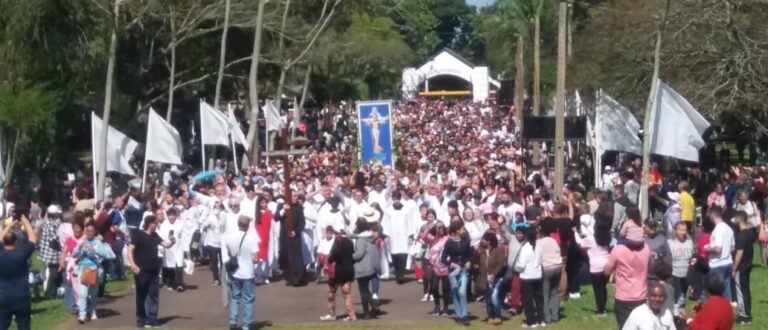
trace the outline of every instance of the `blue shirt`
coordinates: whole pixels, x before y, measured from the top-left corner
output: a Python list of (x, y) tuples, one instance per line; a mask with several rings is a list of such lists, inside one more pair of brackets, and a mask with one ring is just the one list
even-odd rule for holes
[(0, 265), (4, 265), (0, 269), (0, 302), (4, 303), (13, 300), (30, 298), (29, 271), (30, 264), (29, 260), (35, 249), (35, 246), (27, 240), (17, 240), (16, 248), (12, 250), (7, 250), (0, 247)]

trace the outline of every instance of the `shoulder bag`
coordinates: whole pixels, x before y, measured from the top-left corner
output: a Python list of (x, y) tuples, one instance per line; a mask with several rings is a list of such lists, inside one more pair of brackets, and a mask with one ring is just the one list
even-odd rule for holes
[(230, 259), (226, 262), (224, 266), (226, 271), (231, 275), (239, 269), (239, 264), (238, 260), (240, 251), (245, 237), (248, 233), (244, 233), (239, 245), (237, 254), (233, 257), (230, 253)]

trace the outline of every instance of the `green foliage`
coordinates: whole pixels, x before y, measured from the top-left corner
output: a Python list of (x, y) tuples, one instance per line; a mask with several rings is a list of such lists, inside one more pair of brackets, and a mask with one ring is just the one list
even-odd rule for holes
[(25, 132), (34, 130), (44, 125), (52, 119), (52, 113), (57, 110), (59, 102), (58, 98), (54, 93), (46, 91), (38, 87), (21, 88), (15, 90), (7, 86), (0, 86), (0, 123), (10, 129)]
[(396, 85), (400, 76), (400, 71), (413, 57), (411, 50), (401, 34), (396, 30), (394, 21), (388, 17), (377, 17), (364, 13), (354, 13), (347, 16), (347, 26), (340, 26), (324, 35), (312, 55), (312, 62), (323, 81), (314, 80), (313, 85), (320, 88), (320, 99), (363, 99), (385, 96), (392, 97), (396, 95)]

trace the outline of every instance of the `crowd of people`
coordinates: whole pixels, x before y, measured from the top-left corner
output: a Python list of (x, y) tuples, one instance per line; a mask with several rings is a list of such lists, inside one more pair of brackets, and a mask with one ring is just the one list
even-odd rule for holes
[[(135, 276), (137, 327), (158, 326), (159, 290), (185, 291), (185, 277), (201, 262), (210, 266), (211, 283), (229, 290), (230, 326), (246, 329), (252, 324), (256, 285), (271, 283), (279, 273), (288, 286), (304, 286), (315, 280), (328, 288), (327, 312), (320, 321), (356, 320), (355, 295), (362, 304), (362, 319), (380, 316), (381, 281), (393, 280), (400, 285), (414, 285), (405, 279), (413, 275), (419, 284), (421, 301), (433, 303), (432, 315), (452, 317), (457, 324), (470, 325), (468, 303), (484, 302), (486, 308), (485, 323), (499, 325), (511, 315), (523, 314), (522, 327), (541, 327), (561, 320), (561, 302), (580, 298), (583, 284), (592, 284), (596, 318), (606, 318), (610, 281), (615, 283), (613, 312), (619, 329), (730, 329), (734, 322), (751, 323), (752, 313), (750, 274), (753, 258), (755, 241), (768, 242), (768, 232), (763, 222), (768, 194), (763, 167), (734, 167), (706, 173), (693, 168), (664, 173), (654, 164), (650, 179), (651, 214), (642, 214), (637, 206), (640, 194), (641, 162), (622, 159), (613, 167), (607, 165), (596, 189), (577, 179), (569, 180), (563, 191), (553, 190), (554, 178), (543, 157), (534, 160), (533, 147), (521, 140), (513, 109), (475, 102), (421, 102), (396, 105), (393, 113), (398, 142), (396, 167), (373, 163), (353, 167), (354, 120), (341, 116), (345, 109), (321, 114), (308, 133), (315, 141), (308, 154), (295, 160), (289, 174), (276, 162), (247, 167), (238, 173), (224, 167), (213, 179), (196, 182), (172, 169), (144, 194), (136, 183), (107, 201), (95, 201), (85, 188), (75, 188), (67, 205), (51, 204), (42, 212), (17, 212), (11, 202), (4, 202), (3, 248), (0, 258), (0, 274), (0, 328), (6, 329), (14, 316), (20, 329), (29, 329), (30, 303), (29, 259), (35, 249), (44, 269), (45, 298), (63, 296), (67, 309), (77, 313), (80, 324), (97, 318), (96, 308), (107, 280), (123, 280), (128, 268)], [(340, 290), (345, 311), (336, 313), (336, 296)], [(686, 305), (693, 302), (696, 315), (685, 314)], [(732, 300), (738, 308), (738, 317), (734, 319)]]

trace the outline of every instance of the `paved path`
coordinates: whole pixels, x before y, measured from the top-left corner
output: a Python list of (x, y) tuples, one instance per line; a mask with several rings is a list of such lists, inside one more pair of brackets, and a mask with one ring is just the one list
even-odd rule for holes
[[(164, 325), (173, 328), (200, 327), (226, 327), (228, 322), (228, 309), (222, 308), (220, 287), (212, 286), (210, 272), (205, 267), (198, 267), (193, 276), (185, 276), (190, 289), (181, 293), (171, 292), (162, 288), (160, 295), (160, 318)], [(276, 324), (318, 322), (320, 316), (326, 314), (326, 301), (327, 285), (311, 283), (307, 286), (297, 288), (285, 286), (283, 281), (257, 287), (256, 293), (255, 321)], [(435, 320), (440, 318), (426, 314), (432, 309), (432, 303), (420, 302), (422, 287), (414, 279), (400, 286), (393, 281), (382, 281), (380, 297), (382, 304), (381, 308), (385, 314), (380, 316), (378, 320), (365, 322), (385, 323)], [(98, 307), (101, 318), (88, 324), (92, 327), (102, 328), (121, 327), (131, 327), (135, 325), (135, 299), (133, 290), (129, 290)], [(481, 317), (485, 315), (485, 303), (471, 303), (469, 309), (471, 314)], [(359, 294), (354, 284), (353, 295), (357, 312), (361, 314), (362, 308), (359, 303)], [(337, 299), (337, 314), (344, 314), (340, 293)], [(66, 323), (62, 328), (71, 328)], [(76, 324), (73, 318), (72, 325)]]

